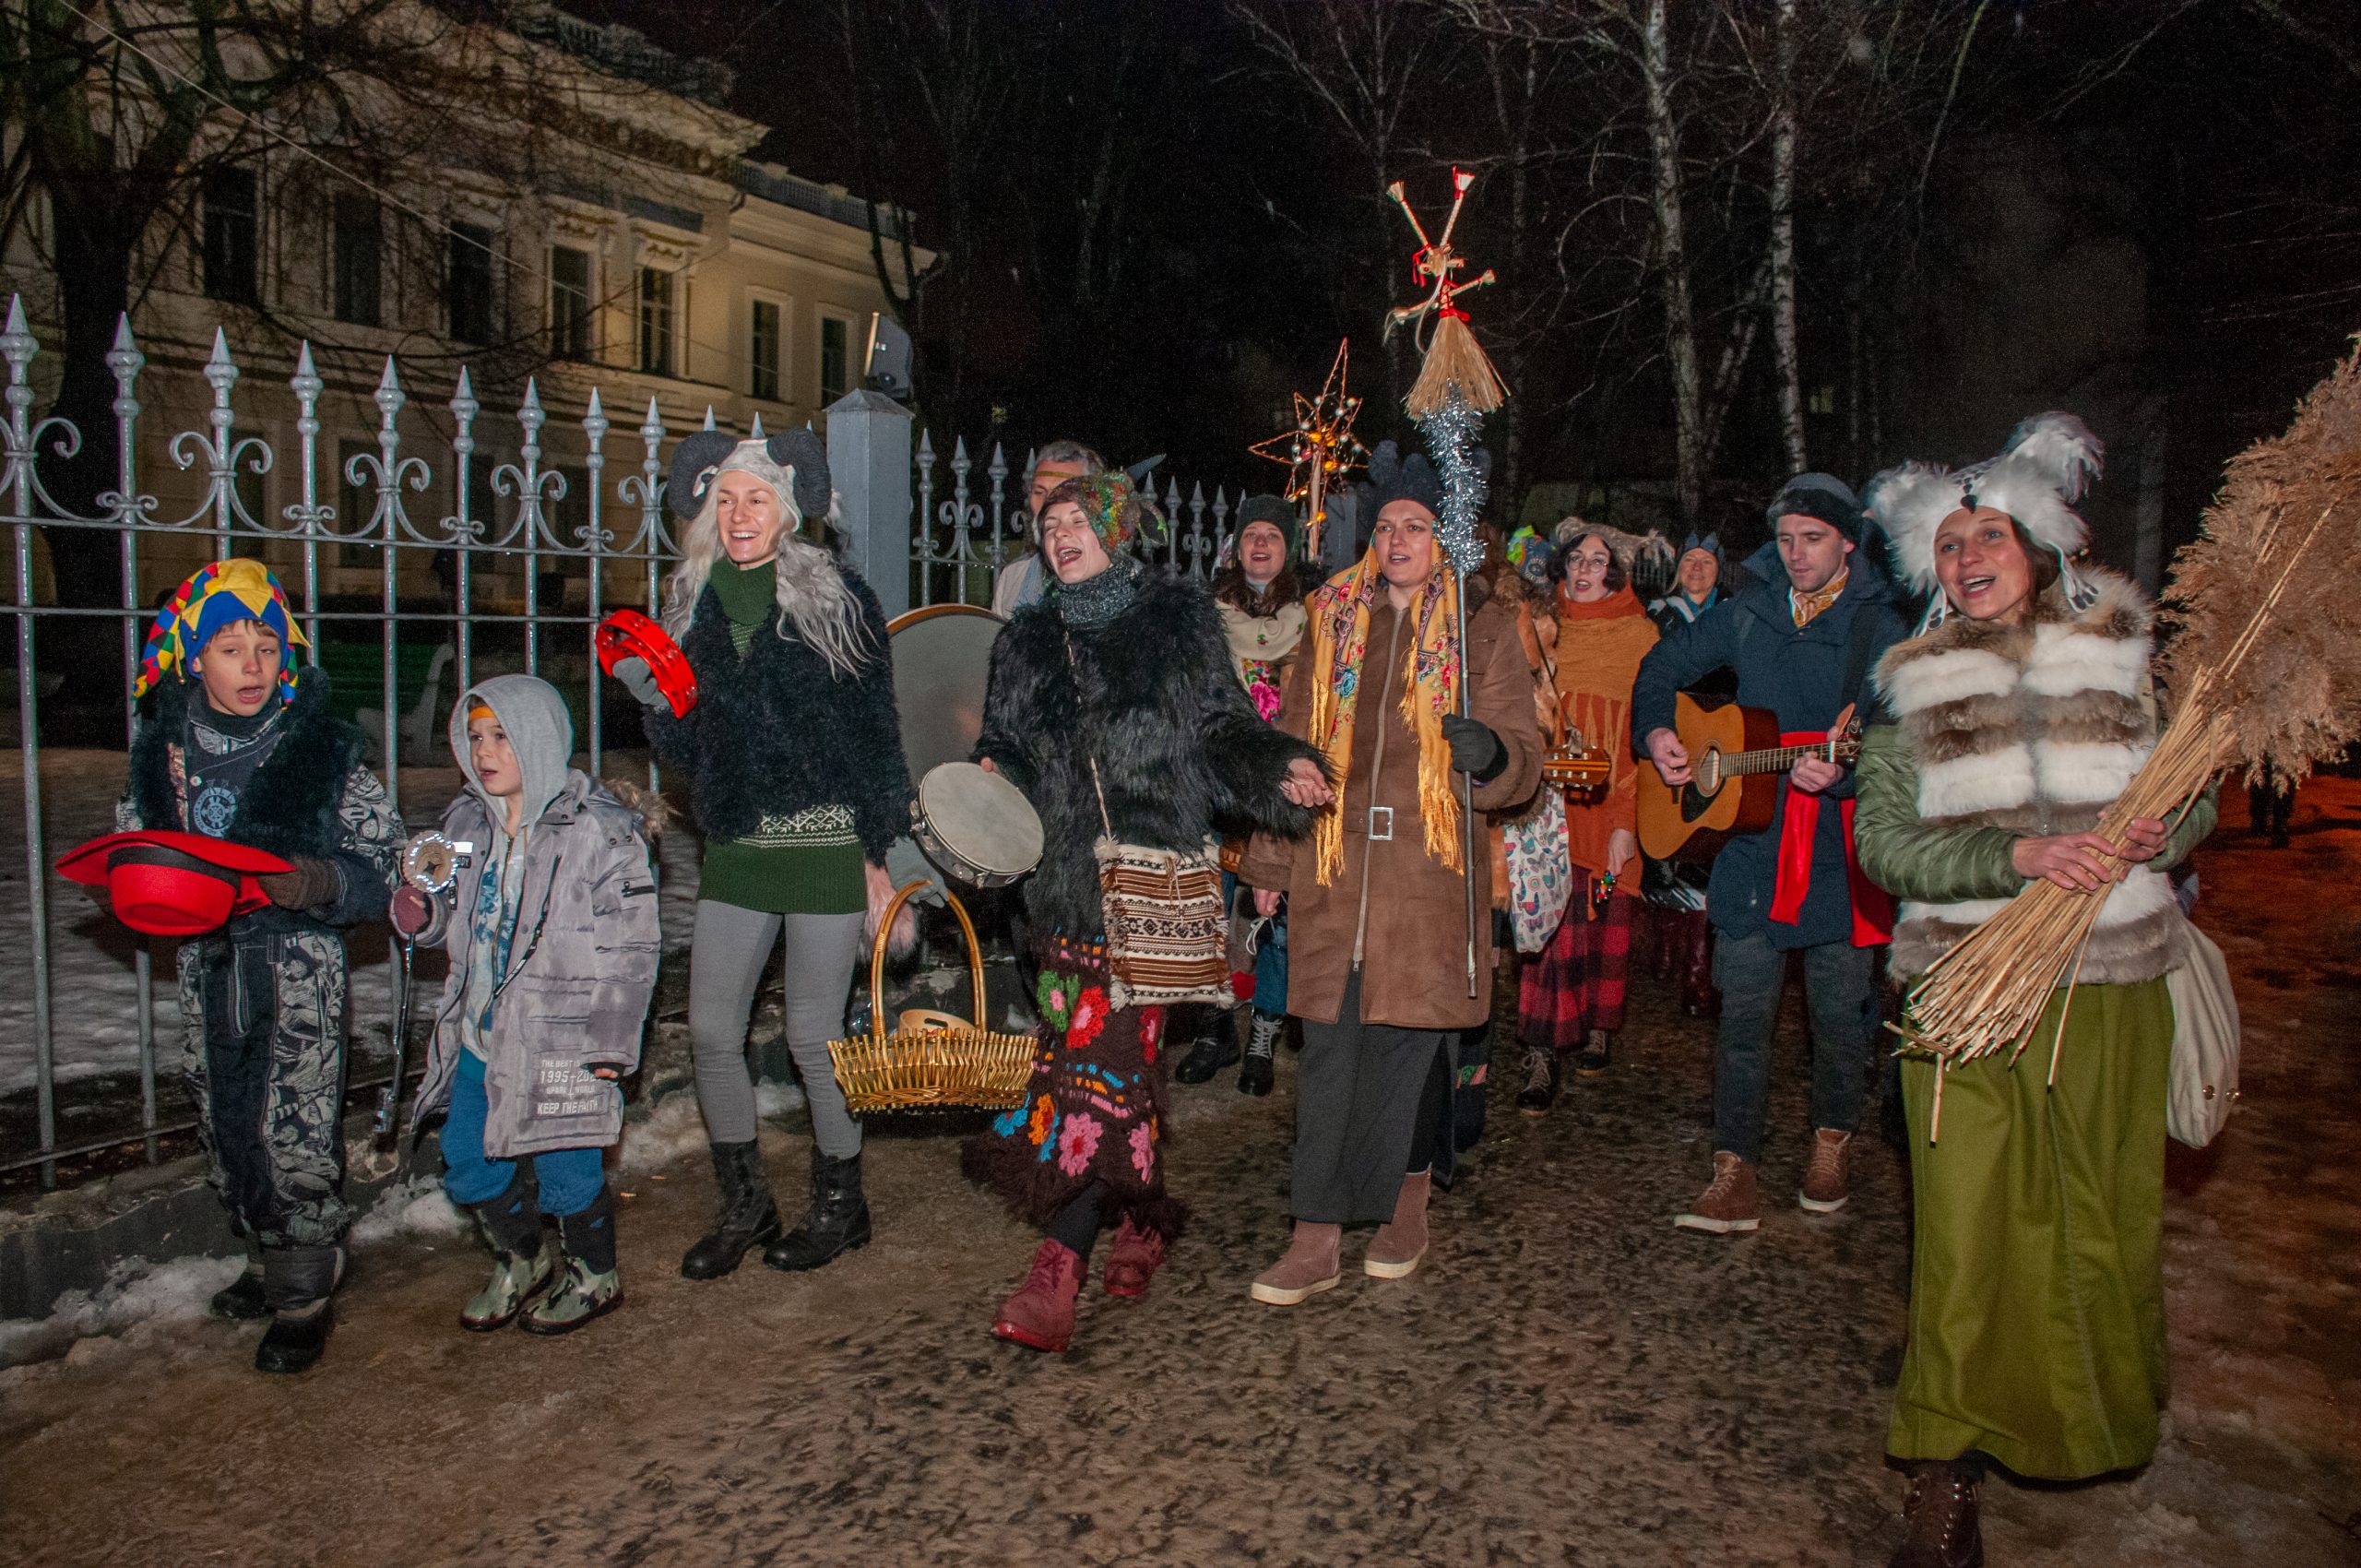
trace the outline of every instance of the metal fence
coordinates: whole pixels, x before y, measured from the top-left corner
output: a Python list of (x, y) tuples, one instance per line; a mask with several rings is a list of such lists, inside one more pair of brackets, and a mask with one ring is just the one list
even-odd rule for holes
[[(160, 1138), (195, 1124), (160, 1102), (152, 954), (143, 938), (129, 956), (134, 996), (82, 994), (94, 972), (120, 991), (121, 954), (100, 954), (87, 932), (52, 929), (50, 862), (82, 837), (113, 826), (103, 810), (122, 786), (121, 753), (74, 754), (89, 769), (65, 783), (78, 799), (44, 803), (41, 703), (56, 672), (41, 662), (68, 624), (111, 625), (120, 634), (122, 737), (136, 730), (130, 683), (155, 607), (150, 575), (169, 559), (262, 555), (286, 581), (315, 664), (333, 659), (374, 685), (374, 731), (386, 790), (400, 808), (403, 761), (446, 766), (440, 710), (487, 670), (522, 670), (549, 677), (565, 692), (595, 773), (615, 734), (636, 740), (637, 707), (623, 696), (612, 726), (590, 639), (597, 622), (622, 605), (652, 610), (677, 546), (662, 507), (669, 429), (653, 397), (636, 428), (617, 430), (594, 389), (578, 422), (552, 422), (529, 380), (510, 421), (486, 411), (463, 368), (446, 402), (447, 434), (416, 440), (420, 414), (390, 356), (367, 399), (376, 410), (373, 447), (336, 457), (322, 398), (361, 396), (358, 387), (329, 388), (305, 343), (288, 379), (296, 440), (289, 452), (249, 432), (240, 407), (242, 371), (219, 328), (201, 374), (211, 406), (161, 444), (141, 425), (144, 355), (125, 321), (107, 359), (116, 383), (113, 481), (86, 516), (59, 503), (42, 469), (109, 434), (36, 416), (32, 370), (42, 348), (13, 299), (0, 338), (6, 378), (0, 518), (14, 544), (14, 591), (0, 611), (13, 624), (25, 895), (19, 915), (0, 914), (0, 1004), (26, 985), (28, 1043), (0, 1024), (0, 1063), (30, 1045), (30, 1115), (21, 1086), (0, 1093), (0, 1173), (38, 1166), (44, 1185), (55, 1184), (58, 1160), (137, 1143), (156, 1161)], [(829, 420), (843, 529), (883, 547), (861, 556), (884, 573), (907, 561), (911, 583), (887, 602), (989, 604), (995, 573), (1031, 546), (1030, 520), (1000, 444), (979, 474), (963, 440), (955, 440), (944, 495), (936, 449), (898, 408), (857, 392)], [(1229, 540), (1230, 494), (1167, 478), (1145, 484), (1168, 521), (1133, 544), (1141, 556), (1202, 579)], [(135, 1039), (138, 1116), (132, 1122), (124, 1066), (72, 1073), (101, 1079), (103, 1106), (73, 1108), (96, 1126), (60, 1137), (57, 980), (72, 989), (68, 1033), (105, 1029)], [(95, 529), (109, 534), (121, 568), (113, 604), (42, 603), (37, 541)], [(878, 469), (861, 470), (835, 454), (840, 421), (845, 431), (894, 432)], [(256, 498), (261, 477), (279, 470), (292, 497), (274, 511)], [(184, 481), (171, 509), (151, 491), (165, 458)], [(522, 595), (499, 592), (522, 566)]]
[[(141, 550), (196, 540), (217, 560), (243, 552), (279, 557), (315, 664), (349, 627), (376, 646), (384, 783), (399, 809), (405, 645), (448, 645), (454, 697), (472, 682), (492, 641), (492, 663), (539, 673), (552, 663), (582, 697), (583, 736), (596, 772), (608, 741), (601, 682), (592, 676), (591, 628), (618, 605), (653, 606), (662, 569), (678, 552), (662, 514), (664, 422), (652, 398), (610, 499), (610, 420), (594, 390), (581, 422), (579, 522), (562, 528), (552, 514), (569, 481), (547, 458), (548, 421), (531, 381), (516, 410), (516, 460), (497, 463), (477, 453), (481, 407), (463, 369), (448, 401), (448, 515), (414, 517), (410, 505), (434, 479), (426, 457), (406, 451), (398, 417), (410, 398), (390, 357), (377, 383), (375, 450), (322, 465), (320, 400), (326, 386), (305, 343), (288, 383), (296, 408), (295, 499), (273, 516), (251, 506), (240, 482), (271, 472), (279, 458), (264, 438), (237, 434), (240, 371), (219, 330), (202, 374), (213, 396), (205, 428), (175, 433), (163, 449), (181, 472), (203, 475), (202, 497), (177, 517), (142, 486), (139, 382), (147, 361), (125, 321), (107, 359), (116, 383), (115, 481), (89, 516), (62, 505), (42, 479), (42, 461), (71, 457), (93, 436), (57, 418), (35, 420), (30, 374), (40, 346), (13, 299), (0, 341), (7, 373), (5, 469), (0, 478), (14, 549), (13, 639), (23, 799), (26, 972), (12, 983), (30, 984), (34, 1114), (30, 1151), (0, 1146), (0, 1170), (37, 1164), (52, 1184), (57, 1158), (142, 1139), (155, 1159), (160, 1122), (150, 953), (143, 942), (135, 956), (139, 1126), (61, 1146), (57, 1116), (57, 1037), (47, 868), (59, 849), (46, 833), (40, 716), (43, 638), (64, 620), (111, 621), (120, 625), (125, 738), (134, 731), (131, 680), (153, 612), (141, 588)], [(120, 602), (109, 608), (37, 603), (36, 537), (97, 529), (114, 536), (120, 557)], [(324, 556), (350, 581), (356, 550), (374, 564), (375, 600), (323, 593)], [(476, 588), (490, 568), (522, 564), (522, 606), (480, 604)], [(423, 557), (444, 567), (431, 608), (421, 608), (414, 571), (406, 602), (403, 568)], [(545, 566), (584, 581), (582, 607), (543, 601)], [(339, 517), (339, 493), (365, 497), (365, 515)]]
[[(930, 434), (920, 433), (915, 455), (917, 515), (925, 524), (912, 533), (912, 557), (918, 567), (917, 603), (956, 602), (988, 606), (997, 572), (1031, 548), (1033, 518), (1007, 484), (1014, 472), (1022, 488), (1031, 469), (1031, 453), (1023, 471), (1012, 469), (997, 440), (979, 476), (963, 436), (955, 438), (949, 464), (950, 494), (936, 500), (938, 457)], [(1185, 499), (1179, 479), (1151, 471), (1140, 483), (1144, 494), (1163, 514), (1164, 526), (1145, 530), (1129, 546), (1136, 556), (1201, 580), (1209, 577), (1228, 546), (1234, 503), (1218, 484), (1208, 503), (1202, 481), (1191, 483)], [(1240, 486), (1236, 500), (1242, 503), (1247, 493)]]

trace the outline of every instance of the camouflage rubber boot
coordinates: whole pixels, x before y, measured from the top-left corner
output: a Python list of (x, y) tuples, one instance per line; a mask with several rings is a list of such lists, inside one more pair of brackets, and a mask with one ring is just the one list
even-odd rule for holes
[(568, 1256), (563, 1277), (547, 1297), (526, 1313), (518, 1326), (527, 1333), (550, 1336), (573, 1332), (620, 1306), (623, 1295), (615, 1252), (613, 1195), (603, 1187), (593, 1203), (578, 1213), (561, 1217), (558, 1224)]
[(556, 1255), (546, 1238), (538, 1204), (526, 1167), (520, 1163), (507, 1189), (493, 1200), (471, 1206), (493, 1253), (493, 1270), (485, 1286), (469, 1302), (460, 1314), (460, 1326), (470, 1333), (489, 1333), (509, 1324), (535, 1296), (548, 1288), (556, 1271)]

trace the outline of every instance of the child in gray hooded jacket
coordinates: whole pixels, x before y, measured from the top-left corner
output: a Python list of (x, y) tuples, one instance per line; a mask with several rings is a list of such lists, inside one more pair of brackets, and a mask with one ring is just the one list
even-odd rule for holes
[[(570, 764), (572, 720), (558, 691), (532, 675), (504, 675), (479, 683), (461, 697), (450, 719), (450, 740), (469, 786), (445, 812), (441, 831), (456, 844), (470, 844), (449, 890), (431, 896), (413, 886), (397, 893), (390, 915), (397, 932), (447, 950), (450, 961), (418, 1113), (448, 1107), (442, 1140), (449, 1197), (474, 1211), (496, 1254), (492, 1278), (460, 1313), (463, 1329), (488, 1333), (521, 1317), (527, 1332), (562, 1335), (620, 1305), (612, 1197), (605, 1183), (601, 1151), (621, 1135), (623, 1098), (618, 1079), (635, 1068), (660, 951), (656, 879), (640, 814)], [(540, 1222), (545, 1212), (557, 1219), (565, 1256), (563, 1276)]]

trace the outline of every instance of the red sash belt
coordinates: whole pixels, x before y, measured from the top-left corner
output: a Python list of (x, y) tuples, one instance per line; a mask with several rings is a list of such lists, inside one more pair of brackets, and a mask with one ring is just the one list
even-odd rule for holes
[[(1821, 793), (1797, 790), (1790, 784), (1786, 793), (1774, 899), (1768, 919), (1787, 925), (1797, 924), (1810, 886), (1816, 832), (1823, 798)], [(1857, 861), (1854, 836), (1856, 801), (1839, 801), (1852, 921), (1851, 945), (1863, 948), (1891, 942), (1894, 907), (1889, 895), (1868, 879)], [(1779, 744), (1788, 747), (1825, 742), (1827, 732), (1782, 732)]]

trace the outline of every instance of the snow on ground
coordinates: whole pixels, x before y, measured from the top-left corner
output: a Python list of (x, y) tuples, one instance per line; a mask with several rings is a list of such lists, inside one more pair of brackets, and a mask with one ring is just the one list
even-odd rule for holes
[(100, 1336), (144, 1338), (137, 1329), (204, 1317), (209, 1297), (229, 1284), (245, 1265), (243, 1258), (199, 1256), (179, 1257), (156, 1265), (138, 1256), (120, 1260), (98, 1289), (66, 1291), (46, 1318), (0, 1320), (0, 1368), (62, 1354), (74, 1341)]
[[(61, 1087), (114, 1075), (122, 1080), (60, 1108), (90, 1123), (64, 1129), (68, 1142), (136, 1117), (140, 1058), (136, 936), (99, 909), (85, 889), (46, 872), (54, 1075)], [(28, 1091), (36, 1082), (31, 923), (28, 906), (20, 753), (0, 754), (0, 1097)], [(42, 754), (43, 863), (112, 829), (125, 762), (121, 752), (58, 748)], [(351, 933), (351, 1014), (355, 1043), (365, 1060), (384, 1057), (391, 1013), (393, 965), (386, 933), (381, 926)], [(678, 828), (658, 839), (663, 933), (668, 950), (685, 947), (693, 924), (700, 849), (694, 833)], [(180, 1021), (173, 993), (173, 943), (153, 942), (153, 1036), (160, 1092), (169, 1101), (177, 1096)], [(399, 779), (402, 814), (413, 832), (433, 828), (460, 785), (457, 769), (405, 767)], [(444, 972), (440, 954), (421, 954), (414, 1004), (428, 1005)], [(644, 777), (645, 759), (636, 754), (609, 753), (602, 771), (610, 777)]]
[(355, 1220), (348, 1235), (354, 1248), (365, 1248), (407, 1235), (429, 1239), (463, 1233), (469, 1227), (469, 1218), (447, 1198), (440, 1174), (418, 1174), (386, 1188), (368, 1210)]

